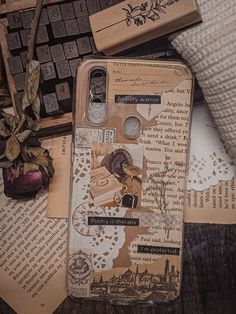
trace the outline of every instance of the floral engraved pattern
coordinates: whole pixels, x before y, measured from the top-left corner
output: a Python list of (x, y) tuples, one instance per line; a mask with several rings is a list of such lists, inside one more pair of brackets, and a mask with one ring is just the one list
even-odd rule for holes
[(150, 1), (146, 1), (141, 4), (137, 6), (133, 6), (129, 4), (128, 3), (126, 8), (122, 8), (126, 13), (126, 19), (125, 19), (127, 26), (130, 26), (133, 22), (136, 26), (140, 26), (144, 24), (149, 20), (154, 22), (160, 19), (160, 15), (162, 14), (166, 14), (166, 9), (167, 7), (172, 5), (179, 1), (180, 0), (152, 0)]

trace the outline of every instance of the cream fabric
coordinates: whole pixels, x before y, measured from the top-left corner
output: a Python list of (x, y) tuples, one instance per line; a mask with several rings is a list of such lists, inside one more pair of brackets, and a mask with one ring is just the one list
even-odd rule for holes
[(202, 23), (170, 37), (172, 44), (188, 63), (196, 75), (199, 83), (203, 90), (206, 101), (209, 107), (228, 150), (236, 165), (236, 0), (198, 0), (199, 5), (203, 20)]

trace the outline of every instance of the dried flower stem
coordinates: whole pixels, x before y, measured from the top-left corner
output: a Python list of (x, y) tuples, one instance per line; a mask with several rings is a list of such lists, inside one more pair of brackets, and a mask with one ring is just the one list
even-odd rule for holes
[[(29, 62), (33, 59), (34, 53), (34, 49), (37, 31), (40, 17), (43, 4), (43, 0), (37, 0), (37, 2), (35, 10), (35, 14), (33, 19), (31, 33), (28, 43), (27, 60), (26, 75), (25, 79), (24, 96), (27, 92), (28, 88), (28, 82), (29, 66)], [(20, 107), (19, 109), (18, 107), (18, 112), (21, 118), (21, 121), (19, 125), (18, 130), (18, 132), (24, 123), (26, 118), (23, 112), (22, 107)]]

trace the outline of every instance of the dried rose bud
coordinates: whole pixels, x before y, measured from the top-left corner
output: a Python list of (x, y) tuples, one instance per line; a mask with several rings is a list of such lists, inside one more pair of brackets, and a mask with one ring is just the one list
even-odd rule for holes
[(18, 169), (13, 166), (9, 168), (3, 168), (4, 190), (5, 195), (12, 198), (17, 199), (22, 199), (36, 196), (36, 194), (40, 189), (49, 185), (49, 178), (45, 171), (44, 171), (43, 167), (39, 166), (37, 170), (28, 172), (24, 174), (24, 166), (19, 167)]

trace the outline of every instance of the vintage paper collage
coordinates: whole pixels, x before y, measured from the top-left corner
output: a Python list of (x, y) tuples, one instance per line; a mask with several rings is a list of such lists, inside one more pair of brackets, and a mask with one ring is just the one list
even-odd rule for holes
[[(72, 176), (73, 175), (71, 212), (69, 216), (70, 229), (69, 235), (68, 284), (69, 294), (75, 297), (105, 298), (130, 301), (137, 300), (156, 302), (165, 302), (178, 297), (181, 277), (182, 233), (185, 182), (191, 108), (192, 76), (186, 66), (179, 63), (165, 62), (114, 60), (103, 64), (109, 76), (109, 81), (107, 89), (109, 108), (107, 112), (109, 119), (99, 127), (92, 126), (86, 118), (86, 107), (80, 108), (75, 117), (75, 137)], [(82, 71), (84, 78), (89, 71), (89, 62)], [(96, 61), (91, 61), (91, 67), (96, 66)], [(81, 97), (78, 89), (77, 100)], [(103, 136), (107, 131), (111, 136)]]

